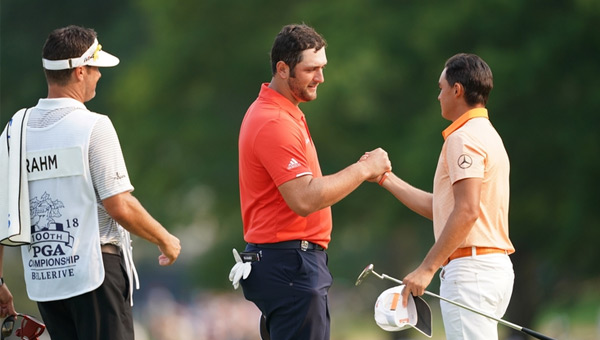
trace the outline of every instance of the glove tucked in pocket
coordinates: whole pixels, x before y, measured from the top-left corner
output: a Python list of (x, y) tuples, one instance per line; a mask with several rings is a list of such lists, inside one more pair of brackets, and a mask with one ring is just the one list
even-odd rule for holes
[(249, 275), (251, 271), (252, 267), (250, 262), (258, 260), (258, 256), (256, 259), (250, 258), (246, 259), (246, 254), (243, 253), (245, 258), (244, 259), (249, 262), (244, 262), (241, 257), (237, 250), (233, 247), (233, 255), (236, 262), (232, 268), (229, 275), (229, 279), (232, 283), (234, 289), (239, 289), (239, 281), (242, 279), (246, 279)]

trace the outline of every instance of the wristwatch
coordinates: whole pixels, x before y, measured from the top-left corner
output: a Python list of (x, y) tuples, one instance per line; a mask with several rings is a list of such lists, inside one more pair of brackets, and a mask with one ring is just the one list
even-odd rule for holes
[(4, 285), (4, 281), (3, 277), (0, 277), (0, 287)]

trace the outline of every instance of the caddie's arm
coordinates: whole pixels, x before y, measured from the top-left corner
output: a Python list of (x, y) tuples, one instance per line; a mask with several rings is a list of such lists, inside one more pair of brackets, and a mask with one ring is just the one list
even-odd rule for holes
[[(16, 315), (17, 313), (14, 308), (13, 297), (11, 293), (6, 284), (3, 281), (0, 287), (0, 317), (3, 318), (9, 315)], [(3, 278), (3, 258), (4, 246), (0, 244), (0, 277)]]
[(337, 203), (353, 191), (365, 181), (371, 178), (378, 176), (387, 171), (391, 171), (391, 163), (386, 153), (383, 149), (379, 148), (370, 152), (367, 160), (355, 163), (334, 174), (322, 177), (316, 178), (310, 175), (303, 176), (284, 183), (279, 186), (279, 190), (289, 207), (296, 213), (301, 216), (306, 216), (312, 213)]
[(144, 239), (157, 245), (162, 254), (159, 257), (159, 264), (164, 266), (172, 264), (180, 254), (181, 249), (180, 240), (169, 232), (147, 212), (138, 200), (129, 192), (125, 192), (105, 199), (102, 202), (109, 215), (130, 232)]

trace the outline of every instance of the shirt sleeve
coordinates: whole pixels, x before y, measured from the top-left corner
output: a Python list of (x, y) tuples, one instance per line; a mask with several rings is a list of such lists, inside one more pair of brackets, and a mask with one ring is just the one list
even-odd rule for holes
[(486, 158), (486, 153), (479, 143), (465, 133), (455, 132), (447, 138), (446, 158), (450, 179), (452, 184), (460, 180), (468, 178), (484, 178)]
[(121, 149), (117, 134), (111, 121), (107, 116), (102, 116), (96, 123), (94, 127), (90, 138), (89, 157), (91, 175), (94, 187), (100, 199), (102, 200), (124, 192), (133, 191), (133, 186), (131, 185), (124, 159)]
[(276, 186), (278, 186), (292, 179), (306, 175), (313, 175), (312, 171), (308, 165), (306, 150), (307, 137), (302, 132), (302, 130), (291, 122), (284, 120), (276, 120), (266, 123), (257, 135), (255, 142), (254, 151), (257, 157), (260, 161), (271, 177)]

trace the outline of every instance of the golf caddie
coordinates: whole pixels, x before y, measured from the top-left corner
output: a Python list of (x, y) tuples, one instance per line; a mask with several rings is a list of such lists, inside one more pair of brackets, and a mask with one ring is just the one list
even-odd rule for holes
[(273, 340), (328, 340), (330, 333), (330, 320), (328, 306), (328, 290), (332, 283), (332, 278), (327, 266), (327, 249), (331, 238), (332, 222), (330, 206), (344, 198), (366, 180), (379, 178), (392, 168), (385, 150), (376, 149), (368, 153), (369, 157), (365, 161), (357, 162), (334, 174), (326, 176), (322, 175), (313, 138), (310, 133), (305, 116), (297, 105), (316, 99), (318, 86), (324, 82), (323, 70), (326, 64), (325, 41), (314, 29), (306, 25), (289, 25), (284, 27), (276, 37), (271, 50), (272, 80), (262, 85), (258, 97), (246, 112), (239, 134), (239, 183), (244, 239), (247, 243), (246, 250), (238, 256), (230, 277), (235, 287), (241, 282), (246, 299), (254, 302), (264, 316), (264, 327)]
[[(435, 243), (419, 266), (402, 280), (406, 287), (402, 294), (405, 307), (408, 295), (421, 296), (440, 267), (441, 296), (480, 310), (501, 319), (507, 308), (512, 292), (514, 277), (513, 267), (508, 255), (515, 251), (509, 238), (508, 225), (509, 193), (509, 159), (501, 138), (490, 122), (486, 105), (493, 83), (492, 73), (488, 65), (478, 56), (471, 54), (458, 54), (448, 59), (439, 79), (441, 113), (444, 118), (452, 122), (442, 133), (444, 141), (434, 178), (432, 194), (413, 187), (390, 172), (381, 184), (405, 205), (412, 210), (433, 221)], [(442, 301), (441, 308), (447, 339), (498, 339), (497, 322), (493, 320)]]
[[(52, 339), (69, 340), (133, 340), (132, 293), (138, 282), (132, 256), (131, 232), (157, 245), (161, 254), (158, 259), (160, 265), (171, 265), (180, 254), (180, 241), (151, 216), (131, 193), (132, 188), (116, 132), (108, 116), (89, 111), (84, 104), (95, 97), (97, 84), (101, 76), (100, 68), (117, 66), (119, 59), (103, 50), (93, 29), (70, 26), (51, 31), (44, 45), (41, 60), (48, 86), (48, 96), (39, 100), (36, 106), (18, 111), (2, 133), (0, 147), (0, 238), (3, 244), (21, 247), (27, 292), (31, 300), (35, 300)], [(16, 315), (12, 295), (0, 277), (0, 316)], [(0, 245), (0, 274), (4, 274), (1, 264), (3, 249)]]

